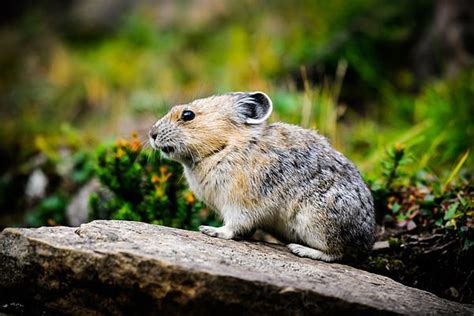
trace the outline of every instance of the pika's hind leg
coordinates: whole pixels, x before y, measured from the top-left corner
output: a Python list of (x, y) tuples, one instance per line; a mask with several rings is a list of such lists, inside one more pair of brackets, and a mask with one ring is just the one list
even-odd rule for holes
[(315, 249), (305, 246), (298, 244), (292, 243), (287, 245), (291, 252), (296, 255), (300, 257), (303, 257), (330, 262), (340, 259), (340, 257), (334, 255), (330, 255), (323, 252), (319, 250)]

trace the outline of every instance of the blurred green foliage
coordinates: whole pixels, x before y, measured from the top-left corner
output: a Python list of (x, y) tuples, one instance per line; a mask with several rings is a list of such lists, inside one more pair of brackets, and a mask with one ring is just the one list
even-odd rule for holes
[(56, 135), (47, 139), (43, 137), (37, 137), (36, 142), (39, 152), (35, 159), (42, 161), (35, 166), (25, 164), (20, 167), (20, 174), (28, 174), (35, 170), (41, 170), (45, 175), (48, 181), (46, 197), (37, 203), (26, 215), (25, 222), (27, 226), (57, 225), (63, 225), (67, 224), (66, 217), (66, 210), (72, 196), (95, 175), (95, 166), (93, 154), (88, 150), (81, 149), (85, 140), (79, 138), (78, 131), (74, 130), (70, 126), (64, 125)]
[[(0, 150), (12, 162), (27, 158), (35, 151), (34, 140), (37, 135), (54, 135), (62, 121), (73, 122), (86, 135), (108, 134), (123, 116), (140, 115), (155, 117), (165, 112), (170, 105), (206, 95), (233, 90), (267, 90), (274, 99), (276, 109), (275, 118), (319, 129), (367, 172), (372, 172), (371, 166), (382, 157), (384, 149), (398, 142), (423, 148), (412, 152), (429, 167), (441, 172), (473, 143), (474, 133), (469, 120), (472, 115), (473, 73), (471, 68), (457, 78), (435, 82), (420, 83), (416, 80), (408, 54), (401, 53), (413, 46), (431, 17), (433, 6), (431, 1), (392, 1), (358, 0), (354, 1), (302, 1), (296, 5), (278, 1), (270, 3), (255, 1), (240, 3), (228, 2), (220, 9), (211, 10), (207, 15), (202, 11), (191, 19), (189, 11), (179, 10), (162, 21), (144, 7), (137, 6), (123, 17), (111, 32), (92, 38), (71, 37), (45, 22), (38, 28), (31, 27), (43, 17), (37, 13), (28, 15), (17, 23), (18, 31), (7, 34), (10, 55), (5, 52), (1, 61), (5, 76), (1, 86), (0, 113), (8, 119), (0, 130)], [(424, 148), (433, 144), (431, 151), (440, 155), (434, 159), (423, 158)], [(22, 49), (29, 40), (29, 50)], [(473, 164), (470, 156), (466, 167)], [(19, 148), (13, 156), (11, 148)], [(303, 74), (300, 65), (305, 65)]]
[(66, 224), (65, 214), (68, 203), (68, 200), (64, 193), (58, 192), (42, 200), (40, 204), (31, 212), (26, 215), (26, 222), (28, 226), (38, 227), (46, 225), (51, 226)]

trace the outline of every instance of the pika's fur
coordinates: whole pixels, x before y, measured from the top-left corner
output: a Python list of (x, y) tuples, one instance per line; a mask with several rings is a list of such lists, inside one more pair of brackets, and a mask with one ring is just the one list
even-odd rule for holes
[(242, 93), (238, 92), (198, 99), (188, 104), (174, 106), (169, 113), (154, 124), (150, 131), (150, 141), (153, 148), (162, 150), (168, 157), (181, 163), (189, 186), (196, 195), (219, 213), (225, 224), (221, 227), (200, 226), (200, 231), (209, 236), (228, 239), (246, 235), (258, 228), (268, 231), (284, 241), (289, 242), (288, 247), (295, 255), (326, 261), (333, 261), (368, 254), (374, 242), (374, 210), (372, 197), (355, 166), (345, 157), (330, 146), (326, 139), (314, 131), (283, 123), (265, 124), (272, 111), (272, 100), (263, 92)]

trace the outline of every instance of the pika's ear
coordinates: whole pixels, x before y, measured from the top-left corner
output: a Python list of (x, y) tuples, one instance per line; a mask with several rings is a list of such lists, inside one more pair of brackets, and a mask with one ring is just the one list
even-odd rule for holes
[(240, 113), (242, 113), (245, 117), (245, 124), (260, 124), (264, 122), (271, 115), (273, 107), (271, 99), (264, 93), (259, 91), (257, 92), (245, 93), (238, 99), (237, 104)]

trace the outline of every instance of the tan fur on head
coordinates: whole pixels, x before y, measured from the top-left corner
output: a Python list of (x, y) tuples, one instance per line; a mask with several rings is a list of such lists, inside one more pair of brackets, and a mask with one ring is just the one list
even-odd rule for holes
[[(253, 93), (233, 93), (196, 100), (188, 104), (174, 106), (169, 113), (157, 122), (150, 131), (150, 135), (157, 133), (150, 141), (153, 148), (158, 149), (166, 147), (172, 147), (173, 151), (165, 154), (170, 158), (185, 163), (194, 163), (220, 151), (230, 144), (236, 146), (246, 140), (252, 128), (264, 123), (271, 113), (272, 109), (271, 101), (262, 91)], [(181, 118), (183, 111), (192, 111), (196, 117), (190, 121), (185, 121)], [(257, 113), (249, 113), (253, 110), (260, 107), (257, 101), (268, 98), (268, 104)]]

